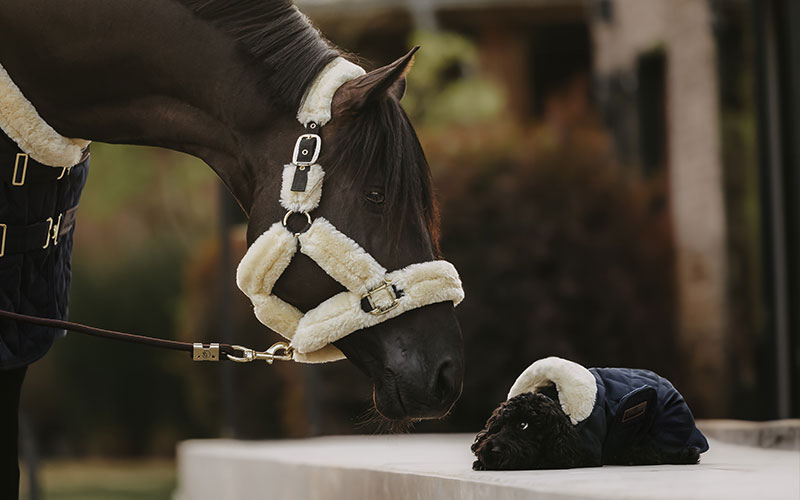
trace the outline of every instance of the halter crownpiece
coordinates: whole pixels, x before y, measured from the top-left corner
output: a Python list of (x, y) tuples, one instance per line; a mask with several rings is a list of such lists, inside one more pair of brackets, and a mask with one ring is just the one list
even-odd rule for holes
[[(324, 69), (310, 87), (298, 113), (298, 119), (308, 132), (300, 136), (295, 145), (292, 162), (283, 168), (280, 204), (288, 211), (282, 221), (275, 223), (251, 245), (237, 268), (237, 284), (253, 303), (255, 315), (263, 324), (291, 341), (295, 361), (314, 363), (338, 360), (345, 357), (332, 343), (358, 330), (373, 326), (413, 309), (436, 303), (450, 301), (457, 305), (464, 297), (461, 281), (453, 265), (442, 260), (413, 264), (390, 273), (357, 243), (339, 231), (323, 217), (312, 218), (310, 213), (318, 207), (322, 194), (324, 171), (317, 161), (322, 144), (318, 129), (331, 119), (330, 106), (336, 90), (343, 84), (365, 73), (363, 69), (342, 58), (337, 58)], [(272, 289), (300, 247), (300, 252), (311, 258), (329, 275), (347, 289), (305, 313), (272, 294)], [(289, 229), (289, 219), (294, 214), (306, 224), (298, 230)]]

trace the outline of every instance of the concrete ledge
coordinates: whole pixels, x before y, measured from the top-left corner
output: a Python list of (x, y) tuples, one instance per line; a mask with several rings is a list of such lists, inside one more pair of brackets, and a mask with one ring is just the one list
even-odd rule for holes
[(738, 420), (698, 420), (698, 426), (706, 436), (712, 438), (729, 443), (750, 446), (800, 451), (800, 419), (790, 419), (761, 422), (757, 422)]
[(692, 498), (715, 499), (800, 499), (800, 452), (746, 447), (710, 440), (711, 447), (698, 466), (668, 466), (608, 467), (551, 471), (476, 472), (471, 470), (472, 456), (469, 450), (473, 435), (423, 435), (330, 437), (301, 440), (250, 442), (223, 440), (200, 440), (181, 443), (178, 449), (179, 488), (175, 500), (304, 499), (499, 499), (676, 499)]

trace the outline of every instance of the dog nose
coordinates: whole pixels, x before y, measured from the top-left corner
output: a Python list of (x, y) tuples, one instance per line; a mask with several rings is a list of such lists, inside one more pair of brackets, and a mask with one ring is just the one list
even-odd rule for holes
[(478, 451), (478, 455), (480, 459), (487, 468), (492, 469), (498, 468), (501, 462), (503, 446), (494, 441), (486, 442)]
[(461, 388), (461, 376), (457, 364), (451, 359), (445, 359), (439, 366), (435, 372), (435, 376), (432, 389), (432, 393), (437, 401), (445, 411), (458, 398)]

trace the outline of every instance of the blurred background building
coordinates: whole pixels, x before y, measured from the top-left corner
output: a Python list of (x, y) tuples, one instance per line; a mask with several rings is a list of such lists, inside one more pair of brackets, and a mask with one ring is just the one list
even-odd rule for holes
[[(368, 69), (387, 63), (421, 44), (403, 101), (429, 158), (442, 214), (442, 249), (461, 272), (468, 298), (458, 310), (464, 334), (467, 365), (464, 394), (447, 420), (418, 424), (418, 431), (477, 431), (521, 370), (537, 358), (554, 354), (592, 366), (648, 367), (673, 380), (699, 417), (770, 419), (800, 415), (800, 106), (800, 3), (789, 0), (302, 0), (298, 5), (335, 44), (356, 55)], [(346, 362), (323, 366), (194, 366), (178, 355), (70, 336), (31, 369), (24, 394), (29, 439), (43, 456), (171, 456), (176, 441), (191, 437), (271, 438), (376, 431), (368, 381)], [(226, 337), (244, 345), (267, 346), (277, 338), (257, 323), (244, 296), (235, 289), (232, 272), (245, 249), (241, 215), (208, 168), (188, 157), (160, 150), (94, 145), (92, 169), (79, 220), (75, 247), (71, 318), (77, 321), (182, 340)]]

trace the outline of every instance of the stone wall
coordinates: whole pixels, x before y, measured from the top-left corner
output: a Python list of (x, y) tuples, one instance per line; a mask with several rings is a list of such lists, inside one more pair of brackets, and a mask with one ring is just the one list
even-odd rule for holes
[(726, 321), (727, 315), (726, 252), (726, 227), (723, 192), (716, 56), (709, 2), (693, 0), (614, 0), (610, 19), (595, 19), (592, 24), (592, 34), (595, 45), (595, 72), (599, 76), (621, 73), (634, 74), (638, 56), (653, 50), (662, 50), (666, 58), (666, 149), (670, 204), (675, 239), (679, 314), (679, 339), (693, 385), (686, 396), (704, 416), (722, 416), (727, 408), (726, 384)]

